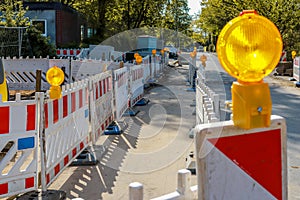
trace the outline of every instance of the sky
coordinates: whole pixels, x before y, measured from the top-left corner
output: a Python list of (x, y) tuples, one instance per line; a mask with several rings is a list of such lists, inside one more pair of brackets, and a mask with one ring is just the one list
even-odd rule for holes
[(192, 15), (193, 15), (199, 11), (200, 11), (200, 1), (202, 0), (188, 0), (188, 5), (190, 9), (189, 14)]

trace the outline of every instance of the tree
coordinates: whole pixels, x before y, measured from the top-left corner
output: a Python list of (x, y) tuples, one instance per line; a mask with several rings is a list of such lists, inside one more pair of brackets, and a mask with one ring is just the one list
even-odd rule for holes
[(166, 28), (178, 31), (185, 33), (189, 29), (192, 19), (192, 18), (189, 14), (189, 10), (187, 0), (169, 0), (166, 6), (163, 23), (163, 27)]
[(216, 38), (219, 33), (225, 25), (225, 24), (238, 15), (241, 11), (246, 10), (256, 10), (260, 15), (264, 16), (272, 21), (278, 28), (282, 36), (284, 47), (287, 51), (293, 50), (297, 50), (299, 53), (300, 29), (300, 20), (299, 22), (300, 14), (300, 7), (299, 0), (255, 0), (251, 1), (239, 0), (202, 0), (202, 11), (197, 21), (198, 27), (202, 29), (205, 32), (212, 35), (214, 44), (216, 43)]
[(27, 9), (25, 9), (24, 10), (22, 1), (4, 0), (3, 0), (0, 5), (0, 14), (1, 12), (0, 19), (0, 24), (1, 26), (12, 27), (25, 27), (31, 24), (29, 20), (25, 15)]
[[(6, 27), (15, 27), (19, 32), (14, 34), (13, 36), (11, 35), (13, 28), (8, 30), (9, 29), (1, 29), (0, 40), (3, 45), (1, 49), (5, 49), (7, 46), (5, 43), (11, 43), (11, 41), (8, 41), (7, 38), (17, 38), (14, 40), (21, 40), (22, 46), (23, 46), (21, 55), (26, 56), (54, 56), (56, 52), (55, 51), (55, 47), (50, 43), (50, 39), (43, 36), (41, 32), (37, 30), (34, 26), (30, 24), (30, 21), (25, 15), (27, 8), (24, 8), (22, 1), (7, 0), (3, 0), (3, 1), (0, 5), (0, 14), (1, 12), (0, 21), (0, 25)], [(0, 56), (19, 56), (19, 50), (15, 51), (7, 51), (5, 50), (0, 52), (3, 54)], [(23, 30), (26, 29), (25, 34), (20, 34), (20, 29)], [(13, 46), (19, 48), (18, 44)], [(8, 45), (9, 49), (13, 45)], [(24, 38), (23, 40), (20, 38)]]

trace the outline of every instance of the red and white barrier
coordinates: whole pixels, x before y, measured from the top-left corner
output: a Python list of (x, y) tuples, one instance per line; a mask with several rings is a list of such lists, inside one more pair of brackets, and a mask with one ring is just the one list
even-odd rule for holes
[(85, 80), (63, 87), (62, 98), (54, 100), (48, 100), (44, 105), (44, 113), (45, 115), (44, 120), (45, 132), (46, 162), (46, 184), (48, 185), (52, 183), (55, 179), (90, 143), (89, 132), (89, 119), (88, 96), (88, 82)]
[(56, 51), (56, 55), (61, 57), (64, 56), (76, 56), (80, 54), (81, 50), (82, 49), (57, 49)]
[(221, 114), (220, 107), (220, 96), (210, 89), (203, 81), (203, 77), (201, 77), (201, 73), (199, 70), (197, 73), (196, 85), (195, 83), (196, 89), (196, 120), (197, 124), (201, 124), (215, 122), (220, 121), (220, 112)]
[(91, 60), (73, 60), (71, 61), (72, 71), (72, 76), (77, 80), (81, 80), (86, 78), (103, 72), (106, 71), (111, 62), (109, 61)]
[(108, 126), (114, 119), (113, 112), (113, 97), (112, 76), (111, 71), (107, 71), (109, 72), (104, 72), (100, 74), (98, 74), (90, 78), (90, 82), (91, 82), (90, 86), (91, 90), (90, 97), (90, 109), (93, 140), (94, 144), (100, 136)]
[(281, 63), (283, 61), (287, 61), (287, 52), (286, 51), (282, 51), (281, 58), (280, 59)]
[(127, 67), (126, 67), (115, 70), (114, 71), (114, 87), (115, 101), (116, 119), (119, 120), (120, 120), (122, 116), (127, 109), (128, 107), (129, 95), (128, 80), (129, 76)]
[(286, 129), (285, 120), (278, 116), (272, 116), (271, 121), (271, 126), (267, 128), (261, 128), (246, 130), (234, 126), (232, 121), (201, 125), (196, 126), (196, 150), (197, 168), (198, 200), (211, 199), (280, 199), (287, 200), (287, 164)]
[(37, 99), (35, 100), (19, 101), (0, 103), (0, 113), (1, 117), (0, 124), (0, 146), (1, 152), (0, 157), (0, 198), (7, 197), (18, 194), (35, 190), (38, 188), (38, 175), (37, 171), (38, 163), (38, 143), (37, 120)]
[(151, 76), (151, 69), (150, 58), (151, 57), (147, 56), (143, 58), (143, 64), (142, 62), (143, 68), (144, 76), (143, 74), (144, 83), (147, 83)]
[(143, 73), (144, 66), (142, 65), (136, 65), (132, 67), (130, 67), (130, 105), (131, 107), (135, 105), (143, 96), (144, 92), (144, 86), (143, 79), (144, 71)]
[(295, 57), (293, 63), (293, 77), (298, 81), (300, 81), (299, 76), (300, 78), (300, 57)]

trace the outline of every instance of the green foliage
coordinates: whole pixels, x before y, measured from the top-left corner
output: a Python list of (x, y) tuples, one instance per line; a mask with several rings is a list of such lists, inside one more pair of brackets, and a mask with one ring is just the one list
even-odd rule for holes
[(25, 46), (25, 48), (22, 54), (24, 56), (29, 56), (44, 57), (48, 56), (52, 57), (56, 56), (56, 49), (54, 45), (50, 43), (50, 39), (42, 35), (42, 34), (36, 27), (32, 26), (31, 26), (27, 28), (24, 39), (23, 46)]
[(241, 0), (202, 0), (202, 11), (197, 22), (197, 26), (203, 30), (204, 32), (212, 34), (213, 36), (217, 36), (224, 26), (228, 22), (235, 17), (238, 16), (241, 11), (246, 10), (256, 10), (260, 15), (264, 16), (272, 21), (278, 28), (282, 36), (283, 41), (284, 45), (284, 49), (289, 51), (294, 50), (299, 52), (300, 48), (300, 43), (299, 45), (300, 37), (300, 7), (299, 0), (255, 0), (251, 1)]
[(188, 13), (189, 9), (188, 10), (187, 0), (159, 0), (155, 1), (151, 0), (100, 0), (96, 1), (88, 0), (77, 0), (72, 6), (80, 12), (84, 14), (88, 22), (89, 26), (97, 30), (97, 36), (101, 41), (123, 31), (144, 27), (156, 27), (167, 28), (184, 32), (188, 32), (189, 26), (191, 21), (191, 17)]
[[(5, 49), (5, 51), (1, 51), (1, 56), (18, 56), (18, 40), (19, 42), (18, 34), (18, 29), (13, 29), (13, 27), (20, 27), (24, 30), (26, 30), (24, 34), (21, 35), (23, 39), (22, 46), (22, 51), (21, 56), (34, 56), (38, 57), (41, 56), (45, 57), (49, 55), (50, 56), (56, 56), (55, 47), (50, 43), (50, 39), (43, 36), (41, 32), (36, 29), (35, 27), (30, 24), (30, 21), (25, 15), (27, 8), (25, 9), (23, 5), (22, 1), (4, 0), (4, 2), (0, 4), (0, 13), (1, 11), (0, 20), (0, 25), (6, 27), (12, 27), (11, 29), (5, 28), (1, 31), (0, 42), (4, 45), (2, 49)], [(10, 48), (16, 48), (12, 51), (7, 50), (7, 46)], [(12, 39), (9, 38), (14, 38), (15, 43), (12, 43)], [(24, 32), (19, 32), (20, 33)]]
[(3, 1), (0, 5), (0, 14), (1, 12), (0, 19), (0, 24), (1, 26), (12, 27), (25, 27), (29, 25), (30, 23), (29, 19), (28, 18), (24, 16), (26, 12), (27, 8), (25, 9), (24, 10), (22, 1), (7, 0), (3, 0)]

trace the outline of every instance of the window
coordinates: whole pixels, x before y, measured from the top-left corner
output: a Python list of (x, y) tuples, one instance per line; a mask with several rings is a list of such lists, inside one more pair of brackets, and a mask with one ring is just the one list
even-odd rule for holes
[(46, 23), (47, 21), (43, 19), (34, 19), (36, 20), (32, 20), (32, 25), (36, 26), (37, 29), (41, 31), (43, 36), (47, 36), (47, 23)]

